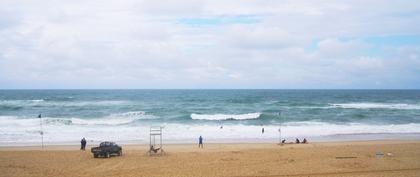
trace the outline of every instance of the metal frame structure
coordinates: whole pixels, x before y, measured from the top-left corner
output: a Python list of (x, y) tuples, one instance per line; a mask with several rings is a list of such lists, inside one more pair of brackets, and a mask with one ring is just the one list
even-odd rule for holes
[[(157, 154), (161, 155), (164, 153), (162, 141), (163, 130), (162, 132), (163, 127), (157, 126), (152, 126), (151, 128), (150, 126), (149, 148), (149, 152), (148, 150), (149, 155)], [(158, 137), (158, 143), (160, 144), (156, 144), (156, 140)]]

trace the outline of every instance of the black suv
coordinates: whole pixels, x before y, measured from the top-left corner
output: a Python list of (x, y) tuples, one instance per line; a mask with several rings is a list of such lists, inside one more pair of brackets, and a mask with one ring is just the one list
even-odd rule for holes
[(101, 142), (99, 146), (100, 147), (93, 147), (92, 146), (91, 151), (93, 154), (94, 158), (101, 156), (108, 158), (112, 155), (116, 155), (121, 156), (122, 154), (122, 147), (113, 142)]

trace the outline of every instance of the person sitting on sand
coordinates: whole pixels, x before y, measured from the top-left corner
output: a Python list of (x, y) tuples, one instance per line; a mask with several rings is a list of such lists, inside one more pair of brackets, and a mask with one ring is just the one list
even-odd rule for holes
[(298, 144), (300, 143), (299, 139), (297, 137), (295, 143)]
[(283, 144), (287, 141), (284, 139), (280, 142)]
[(203, 148), (203, 139), (201, 135), (199, 138), (199, 149), (200, 147)]
[(156, 153), (162, 148), (154, 148), (154, 147), (152, 144), (150, 147), (150, 151), (154, 151), (152, 152)]
[(302, 142), (304, 144), (308, 143), (305, 137)]

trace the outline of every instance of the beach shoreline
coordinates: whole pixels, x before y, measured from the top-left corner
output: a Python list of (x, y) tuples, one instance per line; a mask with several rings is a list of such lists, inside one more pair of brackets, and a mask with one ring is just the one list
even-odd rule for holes
[[(206, 145), (213, 146), (237, 146), (239, 147), (249, 145), (256, 147), (272, 146), (274, 145), (282, 147), (283, 146), (288, 146), (313, 145), (329, 145), (368, 144), (395, 144), (416, 143), (420, 143), (420, 140), (412, 140), (390, 139), (387, 140), (380, 139), (376, 140), (347, 140), (339, 141), (335, 140), (323, 141), (312, 141), (309, 143), (304, 144), (302, 143), (297, 144), (291, 141), (282, 144), (277, 142), (269, 142), (271, 143), (263, 142), (256, 142), (258, 141), (250, 142), (239, 142), (235, 143), (229, 142), (205, 142)], [(0, 146), (0, 151), (14, 151), (19, 150), (23, 151), (40, 150), (46, 151), (51, 150), (78, 150), (80, 147), (80, 141), (79, 143), (57, 144), (47, 144), (42, 147), (41, 145), (27, 144), (29, 145), (6, 146)], [(148, 143), (116, 143), (125, 149), (134, 150), (138, 150), (147, 149), (149, 145)], [(163, 146), (170, 147), (188, 147), (197, 146), (197, 143), (189, 143), (182, 142), (178, 143), (164, 143)], [(92, 147), (98, 146), (100, 142), (89, 142), (86, 149), (90, 149)]]
[[(206, 143), (219, 144), (248, 144), (246, 143), (255, 144), (273, 144), (280, 143), (280, 141), (284, 139), (288, 142), (294, 142), (296, 137), (301, 140), (305, 138), (311, 142), (321, 143), (328, 142), (347, 142), (370, 141), (420, 141), (420, 133), (372, 133), (370, 134), (362, 133), (360, 134), (342, 134), (326, 136), (294, 137), (269, 138), (264, 137), (264, 135), (261, 135), (261, 138), (240, 138), (236, 139), (228, 138), (208, 138), (204, 137)], [(10, 147), (32, 147), (41, 146), (41, 141), (37, 142), (28, 142), (24, 143), (20, 142), (4, 142), (0, 144), (0, 149)], [(149, 144), (147, 137), (142, 139), (132, 140), (114, 140), (110, 139), (105, 141), (112, 141), (124, 145), (145, 145)], [(165, 139), (164, 137), (163, 142), (166, 144), (193, 144), (197, 142), (197, 139)], [(79, 140), (75, 141), (54, 142), (44, 141), (44, 146), (69, 146), (81, 144)], [(102, 141), (88, 139), (90, 137), (86, 137), (89, 145), (98, 144)]]
[(215, 143), (205, 143), (203, 149), (198, 148), (197, 144), (164, 144), (165, 156), (148, 156), (148, 144), (123, 145), (124, 156), (107, 159), (103, 158), (95, 159), (90, 152), (92, 144), (88, 146), (86, 151), (80, 151), (78, 145), (64, 145), (46, 146), (43, 151), (39, 146), (9, 147), (0, 147), (0, 172), (0, 176), (102, 176), (106, 175), (123, 176), (291, 176), (416, 176), (420, 171), (420, 140), (387, 140), (371, 141), (311, 142), (307, 144), (291, 144), (279, 145), (275, 143), (237, 143), (233, 144)]

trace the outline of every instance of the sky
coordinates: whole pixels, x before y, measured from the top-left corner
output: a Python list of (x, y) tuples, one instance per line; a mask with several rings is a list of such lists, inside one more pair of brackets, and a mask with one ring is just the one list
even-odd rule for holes
[(420, 1), (362, 0), (345, 1), (309, 0), (305, 1), (295, 0), (153, 0), (146, 1), (136, 0), (74, 0), (70, 1), (50, 0), (0, 0), (0, 89), (170, 89), (420, 89)]

